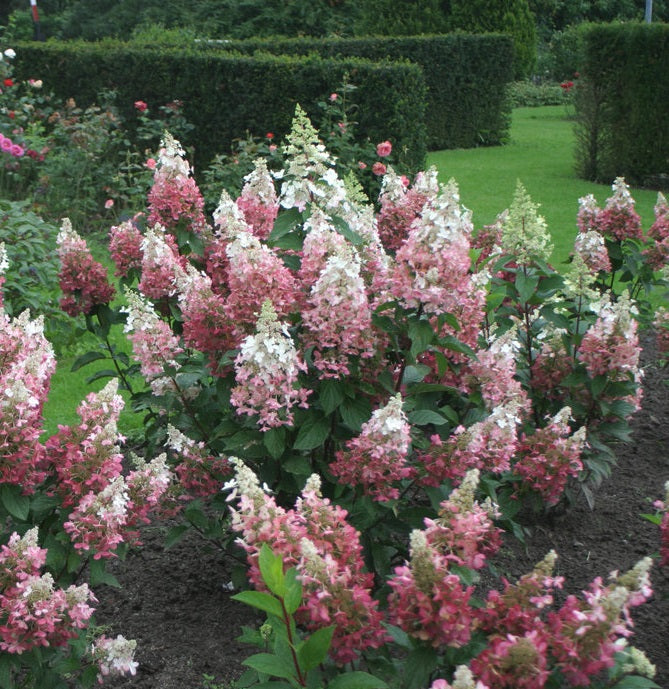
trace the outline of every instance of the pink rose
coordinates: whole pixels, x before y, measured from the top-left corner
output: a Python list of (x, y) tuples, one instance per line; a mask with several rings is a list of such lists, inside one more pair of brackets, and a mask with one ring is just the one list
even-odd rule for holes
[(365, 162), (361, 161), (359, 161), (358, 164), (359, 169), (363, 170), (367, 168), (367, 164)]
[(329, 98), (330, 101), (333, 102), (337, 100), (338, 98), (338, 94), (336, 93), (332, 93)]
[(372, 171), (375, 175), (380, 176), (385, 175), (387, 169), (386, 167), (383, 163), (379, 162), (375, 162), (372, 167)]
[(377, 155), (380, 157), (387, 157), (392, 151), (392, 144), (386, 140), (386, 141), (379, 143), (376, 148)]
[(148, 169), (153, 170), (155, 169), (156, 165), (156, 160), (153, 158), (148, 158), (145, 164)]
[(104, 205), (105, 209), (111, 209), (114, 205), (114, 200), (112, 199), (107, 199)]
[(140, 112), (144, 112), (148, 107), (147, 103), (141, 100), (138, 100), (134, 102), (134, 107)]

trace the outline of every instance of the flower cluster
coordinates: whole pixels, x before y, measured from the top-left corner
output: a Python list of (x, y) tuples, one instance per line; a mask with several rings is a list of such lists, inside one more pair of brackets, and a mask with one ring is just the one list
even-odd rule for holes
[(203, 210), (204, 200), (194, 179), (190, 174), (190, 167), (184, 156), (184, 152), (180, 145), (170, 134), (166, 133), (161, 145), (158, 162), (154, 174), (154, 181), (148, 196), (149, 208), (148, 225), (159, 224), (170, 230), (174, 230), (178, 226), (199, 235), (206, 231), (207, 225)]
[(234, 489), (228, 500), (238, 500), (237, 508), (232, 508), (232, 528), (240, 534), (238, 542), (246, 552), (250, 568), (249, 578), (257, 588), (263, 588), (258, 566), (258, 555), (263, 544), (268, 544), (276, 554), (282, 554), (285, 568), (297, 567), (305, 592), (305, 604), (298, 610), (297, 619), (311, 630), (334, 625), (335, 629), (330, 652), (334, 660), (341, 664), (353, 661), (367, 648), (377, 648), (388, 639), (380, 624), (382, 617), (371, 595), (372, 574), (364, 573), (359, 533), (346, 522), (347, 512), (320, 495), (320, 479), (316, 474), (309, 478), (293, 509), (287, 510), (277, 505), (273, 498), (262, 490), (254, 473), (236, 458), (229, 458), (235, 467), (235, 480), (229, 485)]
[(91, 654), (99, 669), (98, 679), (101, 683), (104, 678), (125, 675), (135, 675), (138, 665), (134, 658), (134, 654), (137, 646), (136, 641), (125, 639), (121, 634), (112, 639), (102, 634), (94, 643), (91, 649)]
[(137, 271), (141, 270), (142, 264), (142, 235), (136, 224), (131, 220), (126, 220), (119, 225), (115, 226), (110, 229), (110, 237), (109, 248), (111, 257), (116, 267), (115, 272), (115, 276), (127, 277), (131, 271)]
[(237, 384), (231, 392), (231, 404), (237, 409), (237, 413), (257, 416), (259, 428), (263, 430), (293, 424), (293, 410), (295, 406), (308, 407), (307, 400), (310, 391), (298, 386), (299, 371), (306, 371), (306, 366), (298, 355), (287, 327), (279, 322), (271, 302), (265, 301), (256, 328), (256, 334), (247, 336), (241, 344), (239, 353), (235, 361), (235, 380)]
[(374, 411), (370, 420), (364, 424), (359, 436), (353, 438), (346, 443), (346, 449), (337, 452), (335, 461), (330, 464), (330, 470), (340, 483), (352, 486), (361, 486), (364, 492), (378, 501), (388, 501), (400, 496), (396, 483), (412, 476), (415, 471), (406, 463), (410, 441), (410, 427), (402, 408), (402, 396), (398, 394), (390, 399), (386, 405)]
[(586, 428), (582, 427), (573, 434), (569, 424), (572, 409), (565, 407), (549, 421), (545, 427), (537, 429), (533, 434), (521, 436), (513, 468), (514, 473), (522, 477), (525, 485), (538, 492), (549, 506), (557, 503), (564, 492), (569, 479), (577, 476), (583, 468), (581, 455), (585, 442)]
[(11, 319), (0, 309), (0, 385), (0, 482), (21, 486), (24, 492), (32, 492), (45, 477), (46, 459), (44, 447), (40, 441), (42, 410), (45, 403), (51, 377), (56, 369), (53, 351), (44, 334), (42, 319), (32, 320), (27, 310), (15, 319)]
[(589, 195), (579, 200), (578, 226), (581, 232), (595, 231), (607, 238), (620, 242), (626, 239), (642, 239), (643, 235), (640, 218), (635, 209), (635, 203), (629, 192), (629, 188), (623, 177), (617, 177), (612, 186), (613, 195), (607, 200), (604, 210), (599, 208), (593, 196)]
[(620, 646), (619, 642), (631, 633), (630, 608), (641, 604), (652, 594), (647, 573), (651, 563), (650, 558), (643, 559), (632, 570), (622, 575), (612, 572), (608, 586), (599, 578), (595, 579), (581, 597), (569, 595), (558, 610), (551, 609), (554, 599), (553, 591), (562, 587), (562, 579), (552, 575), (557, 557), (552, 551), (531, 573), (524, 576), (515, 584), (506, 583), (503, 591), (489, 591), (485, 607), (477, 613), (479, 627), (489, 634), (489, 646), (471, 662), (470, 667), (477, 677), (494, 689), (543, 689), (553, 668), (558, 669), (572, 686), (588, 686), (594, 676), (614, 664), (614, 656)]
[(213, 457), (203, 441), (197, 442), (182, 433), (172, 425), (168, 425), (167, 445), (176, 454), (178, 461), (174, 469), (180, 484), (187, 494), (198, 497), (204, 497), (214, 495), (218, 492), (225, 478), (230, 474), (232, 470), (227, 459), (223, 457)]
[(73, 316), (90, 313), (96, 305), (107, 304), (112, 300), (115, 294), (114, 288), (108, 282), (106, 269), (98, 262), (94, 260), (86, 243), (73, 229), (69, 219), (65, 218), (57, 238), (58, 249), (61, 265), (59, 276), (60, 285), (63, 295), (60, 301), (61, 308), (67, 313)]
[(0, 133), (0, 151), (7, 153), (14, 157), (18, 158), (22, 157), (25, 153), (25, 149), (20, 145), (16, 143), (10, 138)]
[(16, 532), (11, 535), (7, 544), (1, 546), (0, 553), (1, 584), (0, 613), (2, 620), (0, 627), (0, 650), (13, 654), (20, 654), (38, 647), (66, 646), (69, 639), (78, 636), (78, 630), (85, 628), (94, 610), (89, 604), (96, 600), (87, 585), (73, 586), (63, 589), (55, 587), (53, 578), (49, 573), (39, 574), (46, 561), (47, 551), (38, 545), (38, 528), (31, 528), (22, 538)]

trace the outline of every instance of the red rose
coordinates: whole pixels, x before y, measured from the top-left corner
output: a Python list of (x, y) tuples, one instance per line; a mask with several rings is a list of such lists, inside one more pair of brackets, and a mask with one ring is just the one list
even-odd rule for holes
[(5, 78), (3, 82), (4, 86), (9, 87), (13, 86), (14, 84), (13, 80), (10, 78)]

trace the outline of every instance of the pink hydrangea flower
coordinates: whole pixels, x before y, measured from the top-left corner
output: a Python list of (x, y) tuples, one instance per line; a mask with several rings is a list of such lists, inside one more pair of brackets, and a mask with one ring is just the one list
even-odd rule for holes
[(239, 413), (257, 417), (260, 430), (293, 425), (293, 407), (308, 408), (307, 398), (311, 391), (299, 386), (298, 379), (299, 373), (306, 370), (306, 366), (298, 355), (286, 326), (280, 323), (270, 301), (265, 301), (256, 328), (256, 334), (247, 336), (241, 344), (239, 354), (235, 361), (235, 377), (236, 385), (232, 390), (230, 402)]
[(112, 300), (115, 294), (115, 288), (108, 282), (106, 269), (98, 262), (94, 260), (85, 241), (73, 229), (70, 221), (66, 218), (63, 222), (57, 238), (58, 249), (61, 265), (59, 276), (60, 285), (63, 295), (60, 301), (61, 308), (70, 315), (89, 314), (96, 305), (107, 304)]
[(410, 440), (410, 427), (402, 408), (402, 399), (400, 394), (390, 399), (386, 405), (374, 411), (370, 420), (363, 425), (359, 436), (353, 438), (346, 443), (346, 449), (337, 452), (335, 461), (330, 464), (330, 470), (340, 483), (352, 486), (361, 486), (364, 492), (378, 501), (385, 501), (397, 498), (399, 493), (396, 483), (412, 476), (415, 471), (408, 465), (407, 457)]

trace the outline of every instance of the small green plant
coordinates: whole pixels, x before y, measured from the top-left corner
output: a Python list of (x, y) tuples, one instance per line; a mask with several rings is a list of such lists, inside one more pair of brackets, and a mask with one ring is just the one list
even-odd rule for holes
[[(382, 680), (362, 671), (340, 672), (330, 680), (326, 679), (335, 669), (328, 673), (325, 666), (335, 626), (321, 627), (305, 638), (299, 631), (295, 622), (294, 615), (302, 603), (302, 587), (295, 567), (283, 572), (283, 557), (273, 553), (269, 545), (263, 544), (259, 556), (259, 567), (262, 580), (268, 591), (243, 591), (232, 597), (267, 614), (267, 621), (257, 630), (246, 629), (240, 640), (254, 644), (264, 650), (247, 658), (243, 664), (250, 668), (237, 682), (236, 687), (270, 686), (274, 689), (289, 689), (303, 687), (321, 687), (326, 686), (330, 689), (384, 689), (388, 685)], [(273, 677), (283, 681), (268, 683)]]

